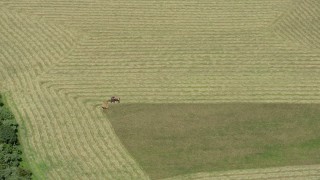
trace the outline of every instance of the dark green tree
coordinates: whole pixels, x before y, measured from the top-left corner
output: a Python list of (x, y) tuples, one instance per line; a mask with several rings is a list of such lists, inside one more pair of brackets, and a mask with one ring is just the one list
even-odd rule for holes
[(18, 138), (16, 132), (16, 130), (9, 125), (7, 124), (2, 124), (0, 127), (0, 143), (13, 144), (18, 144)]
[(0, 119), (1, 121), (5, 120), (9, 120), (14, 119), (14, 117), (10, 110), (6, 107), (5, 106), (1, 106), (3, 107), (0, 107)]
[(22, 161), (21, 152), (18, 139), (18, 125), (16, 122), (12, 113), (9, 109), (4, 103), (1, 96), (0, 94), (0, 180), (32, 180), (32, 174), (29, 170), (25, 169), (20, 166), (20, 162)]

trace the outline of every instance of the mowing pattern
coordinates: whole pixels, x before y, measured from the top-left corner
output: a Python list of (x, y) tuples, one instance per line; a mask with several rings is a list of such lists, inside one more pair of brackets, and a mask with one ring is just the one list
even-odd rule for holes
[(27, 130), (27, 137), (23, 142), (34, 172), (39, 178), (62, 179), (81, 178), (100, 179), (143, 179), (148, 177), (124, 149), (115, 135), (112, 128), (98, 107), (104, 98), (113, 95), (119, 95), (124, 103), (205, 102), (320, 102), (320, 55), (319, 12), (320, 2), (316, 0), (249, 0), (245, 1), (231, 0), (170, 1), (118, 0), (83, 0), (79, 1), (61, 0), (55, 2), (47, 0), (0, 0), (0, 88), (11, 91), (15, 109), (15, 114), (20, 117)]
[(284, 17), (279, 19), (279, 21), (274, 25), (275, 30), (279, 35), (285, 39), (289, 39), (291, 43), (297, 43), (303, 46), (307, 47), (311, 49), (320, 49), (320, 33), (319, 35), (320, 21), (319, 17), (320, 11), (320, 2), (316, 0), (300, 1), (294, 1), (294, 8), (290, 9), (283, 15)]

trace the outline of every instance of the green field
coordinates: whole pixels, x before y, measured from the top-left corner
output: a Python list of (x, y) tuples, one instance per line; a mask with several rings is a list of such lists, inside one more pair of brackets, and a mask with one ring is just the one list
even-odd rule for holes
[(199, 172), (222, 171), (236, 169), (246, 169), (295, 165), (320, 164), (320, 129), (320, 106), (316, 104), (258, 104), (230, 103), (228, 104), (126, 104), (113, 106), (107, 114), (118, 136), (128, 150), (152, 179), (156, 179)]
[[(113, 125), (101, 110), (101, 102), (112, 96), (121, 96), (121, 104), (164, 104), (245, 103), (320, 103), (320, 22), (320, 2), (316, 0), (206, 0), (190, 1), (166, 0), (160, 1), (130, 0), (61, 0), (57, 1), (45, 0), (0, 0), (0, 90), (8, 99), (8, 103), (21, 127), (20, 135), (25, 157), (36, 179), (150, 179), (149, 175), (125, 146), (115, 132)], [(306, 166), (295, 166), (220, 172), (211, 171), (194, 174), (183, 174), (172, 179), (211, 179), (223, 176), (239, 178), (246, 176), (254, 178), (265, 176), (272, 178), (298, 177), (320, 178), (320, 165)]]

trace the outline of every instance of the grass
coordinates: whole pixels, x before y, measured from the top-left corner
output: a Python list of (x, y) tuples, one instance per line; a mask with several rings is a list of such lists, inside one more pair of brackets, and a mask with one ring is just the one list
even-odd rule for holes
[(221, 171), (237, 169), (246, 169), (296, 165), (307, 165), (320, 163), (320, 133), (319, 129), (320, 105), (316, 104), (260, 104), (238, 103), (230, 103), (228, 104), (124, 104), (112, 106), (107, 115), (121, 141), (152, 179), (157, 179), (180, 175), (200, 172)]
[(122, 145), (109, 122), (105, 118), (100, 108), (101, 102), (112, 96), (120, 96), (122, 103), (221, 103), (227, 102), (276, 103), (320, 103), (320, 53), (319, 49), (320, 41), (318, 17), (320, 5), (316, 0), (297, 1), (287, 0), (249, 0), (245, 1), (233, 0), (210, 0), (188, 1), (174, 0), (154, 1), (136, 0), (100, 1), (96, 0), (88, 1), (63, 0), (53, 3), (49, 0), (30, 0), (26, 1), (0, 1), (0, 86), (7, 92), (11, 92), (18, 123), (25, 125), (27, 137), (24, 142), (25, 152), (36, 177), (50, 179), (148, 179), (148, 176)]

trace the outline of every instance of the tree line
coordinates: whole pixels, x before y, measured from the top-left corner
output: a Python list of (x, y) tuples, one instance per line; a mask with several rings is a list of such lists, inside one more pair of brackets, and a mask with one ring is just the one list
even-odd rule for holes
[(31, 171), (21, 166), (22, 158), (22, 152), (20, 144), (18, 138), (18, 125), (15, 120), (14, 116), (6, 104), (4, 102), (3, 97), (0, 93), (0, 179), (31, 179), (32, 175)]

